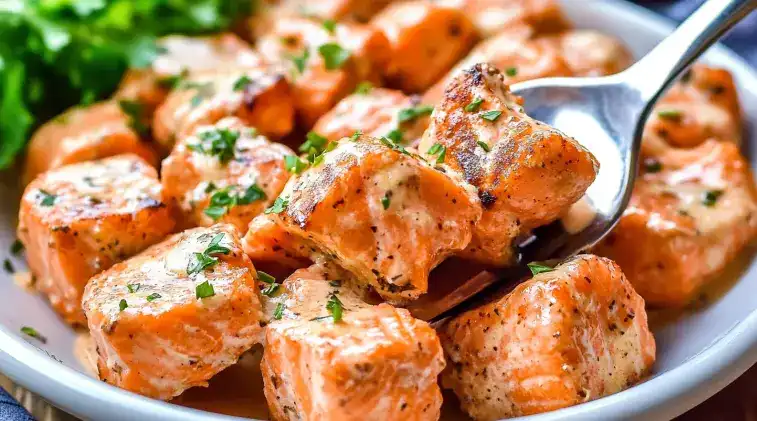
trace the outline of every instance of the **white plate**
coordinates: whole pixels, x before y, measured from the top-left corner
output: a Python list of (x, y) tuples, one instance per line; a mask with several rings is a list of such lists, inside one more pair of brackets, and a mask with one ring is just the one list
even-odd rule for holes
[[(655, 330), (658, 347), (658, 361), (651, 379), (624, 392), (578, 406), (527, 418), (537, 420), (669, 419), (700, 403), (735, 379), (757, 360), (757, 266), (751, 259), (741, 259), (748, 263), (736, 266), (741, 270), (733, 286), (699, 312), (682, 317)], [(0, 370), (25, 387), (41, 395), (60, 408), (86, 419), (129, 420), (227, 420), (236, 418), (189, 409), (132, 394), (98, 381), (84, 374), (72, 351), (75, 334), (58, 319), (43, 299), (16, 286), (8, 275), (0, 275)], [(673, 28), (670, 22), (640, 8), (620, 1), (584, 0), (563, 0), (566, 11), (576, 26), (598, 29), (622, 38), (638, 58), (649, 50)], [(716, 47), (707, 54), (705, 61), (728, 68), (736, 77), (745, 112), (753, 127), (757, 121), (757, 74), (736, 55), (721, 47)], [(8, 250), (15, 237), (16, 211), (18, 192), (14, 189), (16, 174), (10, 174), (4, 178), (9, 181), (0, 187), (0, 197), (6, 198), (0, 207), (0, 250)], [(20, 326), (33, 326), (48, 338), (47, 345), (27, 341), (18, 334)], [(753, 129), (746, 148), (752, 150), (757, 142), (757, 135)], [(754, 155), (748, 154), (753, 167), (757, 167)], [(14, 259), (15, 266), (22, 267), (22, 260)]]

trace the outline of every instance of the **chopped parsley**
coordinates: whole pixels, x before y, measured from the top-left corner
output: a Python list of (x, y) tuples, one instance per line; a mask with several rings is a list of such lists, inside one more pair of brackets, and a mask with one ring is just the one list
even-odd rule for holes
[(234, 158), (236, 143), (240, 136), (240, 132), (223, 128), (224, 129), (214, 129), (201, 132), (198, 136), (200, 142), (186, 145), (190, 150), (211, 156), (216, 156), (221, 163), (225, 163)]
[(260, 281), (261, 281), (269, 285), (261, 292), (264, 296), (272, 297), (278, 289), (280, 285), (276, 281), (275, 277), (265, 272), (261, 271), (257, 271), (257, 275)]
[(312, 159), (312, 164), (313, 166), (317, 166), (321, 164), (325, 158), (325, 154), (333, 150), (338, 146), (338, 142), (330, 142), (323, 151)]
[(363, 134), (362, 130), (357, 130), (350, 136), (350, 140), (356, 143)]
[(197, 93), (191, 98), (190, 103), (192, 107), (196, 107), (200, 105), (204, 100), (212, 96), (215, 92), (214, 87), (212, 82), (201, 83), (195, 82), (184, 82), (180, 88), (187, 90), (192, 89), (197, 90)]
[(4, 269), (7, 273), (12, 274), (16, 271), (15, 270), (10, 260), (6, 258), (7, 259), (4, 259), (3, 265)]
[(426, 115), (430, 115), (433, 111), (434, 107), (429, 105), (422, 105), (410, 108), (406, 108), (399, 111), (398, 118), (399, 122), (403, 123), (415, 120), (421, 117)]
[(134, 293), (138, 291), (140, 289), (141, 285), (142, 284), (137, 283), (135, 284), (127, 284), (127, 288), (129, 292), (130, 293)]
[(518, 69), (514, 67), (508, 67), (505, 71), (506, 75), (510, 77), (515, 77), (518, 73)]
[(537, 275), (541, 273), (550, 272), (554, 270), (554, 268), (550, 267), (538, 262), (532, 262), (527, 264), (528, 267), (533, 275)]
[(152, 293), (146, 297), (147, 302), (151, 302), (159, 298), (163, 298), (162, 297), (159, 293)]
[(491, 111), (487, 111), (480, 114), (481, 118), (491, 122), (495, 122), (501, 116), (502, 112), (497, 110), (489, 110)]
[(383, 198), (381, 200), (382, 205), (384, 210), (388, 210), (389, 206), (390, 208), (391, 199), (388, 191)]
[(490, 148), (489, 145), (482, 141), (477, 141), (477, 144), (486, 152), (490, 152)]
[(724, 194), (724, 190), (712, 190), (705, 192), (705, 193), (702, 199), (703, 204), (708, 207), (713, 207), (721, 196)]
[(285, 308), (284, 304), (280, 302), (281, 303), (278, 303), (275, 309), (273, 314), (273, 318), (276, 320), (281, 320), (282, 316), (283, 316), (283, 312)]
[(372, 83), (368, 81), (363, 81), (358, 84), (355, 90), (355, 93), (361, 95), (366, 95), (370, 93), (373, 89), (374, 87)]
[(387, 140), (388, 139), (396, 145), (397, 144), (401, 143), (403, 140), (403, 136), (402, 132), (398, 129), (397, 129), (390, 131), (386, 136)]
[(466, 105), (464, 109), (467, 112), (474, 112), (478, 111), (480, 107), (483, 102), (483, 99), (479, 97), (475, 97), (473, 101)]
[(667, 109), (669, 110), (661, 110), (657, 112), (658, 117), (665, 120), (676, 121), (680, 120), (683, 116), (683, 112), (679, 110), (671, 109)]
[(128, 304), (126, 300), (125, 299), (121, 299), (119, 302), (119, 311), (121, 312), (128, 308)]
[(144, 122), (145, 112), (145, 108), (143, 104), (137, 101), (127, 100), (120, 100), (118, 104), (121, 110), (128, 118), (129, 125), (139, 136), (145, 136), (149, 134), (149, 127)]
[(334, 322), (339, 322), (342, 320), (343, 310), (343, 305), (338, 298), (336, 294), (332, 294), (329, 300), (326, 305), (326, 309), (330, 314)]
[(428, 149), (427, 154), (434, 156), (435, 155), (437, 156), (436, 161), (437, 164), (441, 164), (444, 162), (446, 155), (446, 146), (436, 143)]
[(50, 193), (45, 190), (41, 189), (39, 189), (38, 194), (41, 199), (39, 203), (42, 206), (46, 207), (53, 206), (57, 200), (58, 196)]
[(13, 243), (10, 249), (11, 254), (16, 256), (20, 254), (24, 249), (23, 243), (20, 240), (16, 239)]
[(219, 262), (218, 258), (210, 255), (215, 254), (223, 254), (225, 255), (230, 253), (230, 249), (219, 244), (223, 240), (225, 233), (218, 233), (213, 237), (205, 250), (201, 253), (193, 253), (194, 258), (188, 263), (187, 272), (190, 275), (199, 273), (208, 268), (213, 266)]
[(307, 157), (308, 161), (313, 162), (314, 158), (322, 153), (323, 153), (326, 147), (329, 142), (327, 138), (315, 132), (312, 131), (307, 133), (306, 137), (306, 141), (299, 146), (298, 150), (303, 153), (307, 153)]
[(25, 326), (24, 326), (20, 328), (21, 332), (30, 337), (36, 339), (42, 343), (44, 344), (47, 343), (47, 338), (41, 334), (35, 329), (31, 327)]
[(231, 210), (233, 207), (241, 205), (248, 205), (256, 201), (265, 199), (267, 194), (256, 184), (252, 184), (241, 193), (237, 192), (239, 186), (229, 186), (215, 191), (210, 199), (209, 205), (203, 212), (215, 221), (219, 219)]
[(663, 166), (661, 162), (656, 159), (653, 158), (649, 158), (644, 160), (644, 168), (647, 173), (655, 173), (660, 172), (663, 168)]
[(206, 280), (205, 282), (201, 283), (196, 286), (196, 299), (202, 299), (214, 296), (215, 292), (213, 286)]
[(287, 171), (293, 174), (299, 174), (307, 168), (308, 164), (300, 159), (298, 156), (291, 155), (287, 155), (284, 160), (285, 164), (285, 167)]
[(325, 30), (331, 34), (335, 33), (337, 23), (333, 20), (329, 19), (322, 21), (322, 25)]
[(247, 75), (243, 75), (235, 81), (233, 85), (233, 91), (237, 92), (245, 90), (252, 82), (252, 81)]
[(310, 56), (310, 51), (306, 48), (300, 56), (292, 56), (291, 59), (293, 63), (298, 74), (303, 74), (308, 60)]
[(325, 68), (328, 70), (335, 70), (341, 68), (350, 57), (350, 52), (339, 45), (335, 43), (327, 43), (322, 45), (317, 49), (324, 61)]
[(277, 197), (272, 206), (264, 210), (264, 214), (278, 214), (284, 211), (287, 207), (290, 201), (281, 197)]

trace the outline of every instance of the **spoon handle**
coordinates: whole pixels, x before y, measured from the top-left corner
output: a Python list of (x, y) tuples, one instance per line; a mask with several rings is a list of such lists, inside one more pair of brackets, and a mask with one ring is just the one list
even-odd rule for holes
[(757, 0), (709, 0), (677, 28), (675, 32), (668, 37), (627, 71), (633, 82), (639, 90), (643, 99), (649, 103), (654, 103), (659, 97), (696, 59), (732, 27), (751, 12), (757, 8)]

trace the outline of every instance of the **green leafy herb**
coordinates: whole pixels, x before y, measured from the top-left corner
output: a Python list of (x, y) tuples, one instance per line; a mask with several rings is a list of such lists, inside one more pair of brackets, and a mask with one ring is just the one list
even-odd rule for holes
[(683, 112), (679, 110), (672, 109), (669, 109), (665, 110), (661, 110), (657, 112), (658, 117), (662, 119), (673, 121), (677, 121), (681, 119), (683, 115)]
[(338, 146), (338, 142), (330, 142), (322, 152), (318, 155), (313, 158), (312, 163), (313, 167), (320, 165), (323, 161), (325, 158), (326, 153), (327, 153), (333, 150)]
[(372, 83), (368, 81), (363, 81), (358, 84), (355, 90), (355, 93), (361, 95), (366, 95), (370, 93), (373, 89), (374, 87)]
[(10, 260), (6, 258), (3, 263), (4, 270), (8, 273), (11, 274), (15, 272), (15, 270)]
[(416, 106), (418, 107), (406, 108), (399, 111), (398, 118), (399, 122), (402, 123), (412, 121), (418, 118), (426, 115), (430, 115), (433, 111), (434, 107), (429, 105)]
[(388, 210), (388, 207), (389, 209), (391, 203), (391, 199), (388, 191), (383, 198), (381, 200), (382, 205), (384, 210)]
[(273, 296), (278, 289), (280, 284), (276, 283), (276, 278), (267, 273), (262, 271), (257, 271), (257, 275), (259, 280), (269, 285), (260, 293), (269, 297)]
[(126, 100), (120, 100), (118, 103), (121, 110), (128, 118), (128, 124), (138, 135), (143, 136), (149, 135), (149, 127), (144, 123), (145, 117), (145, 112), (144, 105), (138, 101)]
[(129, 292), (130, 293), (134, 293), (138, 291), (140, 289), (141, 285), (142, 284), (137, 283), (135, 284), (127, 284), (127, 288)]
[(354, 142), (358, 141), (359, 139), (363, 134), (362, 130), (357, 130), (350, 136), (350, 140)]
[(518, 73), (518, 69), (514, 67), (508, 67), (505, 71), (506, 75), (510, 77), (515, 77)]
[(497, 110), (489, 110), (491, 111), (487, 111), (480, 114), (481, 118), (491, 122), (494, 122), (501, 116), (502, 112)]
[(554, 270), (554, 268), (545, 265), (541, 263), (536, 262), (532, 262), (527, 264), (528, 267), (533, 275), (537, 275), (541, 273), (548, 272), (550, 272)]
[(216, 221), (229, 212), (234, 207), (242, 205), (248, 205), (255, 201), (266, 199), (266, 193), (256, 184), (252, 184), (246, 188), (243, 192), (239, 192), (239, 187), (234, 185), (226, 187), (222, 189), (216, 190), (210, 198), (209, 206), (202, 212)]
[(218, 233), (213, 237), (205, 250), (201, 253), (193, 252), (193, 259), (191, 259), (188, 265), (187, 270), (188, 275), (193, 275), (199, 273), (208, 268), (213, 266), (219, 262), (218, 258), (210, 255), (215, 254), (229, 254), (231, 250), (225, 246), (221, 246), (220, 243), (223, 239), (225, 235), (224, 233)]
[(252, 82), (252, 81), (247, 75), (243, 75), (235, 81), (233, 85), (233, 91), (237, 92), (245, 90)]
[(11, 254), (16, 256), (20, 254), (24, 249), (23, 243), (20, 240), (16, 239), (13, 243), (10, 249)]
[(704, 193), (702, 200), (703, 204), (708, 207), (713, 207), (717, 202), (720, 197), (724, 194), (724, 190), (711, 190)]
[(490, 148), (489, 145), (482, 141), (477, 141), (477, 144), (486, 152), (490, 152)]
[(477, 97), (475, 99), (465, 106), (464, 110), (467, 112), (474, 112), (478, 111), (480, 107), (483, 102), (483, 98)]
[(333, 20), (329, 19), (323, 21), (322, 25), (330, 34), (334, 34), (335, 32), (337, 23)]
[(343, 304), (338, 298), (336, 294), (332, 294), (329, 300), (326, 305), (326, 308), (335, 323), (342, 321), (343, 308)]
[(146, 299), (149, 303), (150, 302), (163, 297), (158, 293), (152, 293), (146, 297)]
[(403, 136), (402, 131), (398, 130), (400, 129), (396, 129), (391, 131), (386, 135), (386, 138), (390, 140), (393, 144), (392, 146), (394, 149), (394, 146), (400, 144), (403, 140)]
[(202, 299), (214, 296), (215, 292), (213, 286), (206, 280), (196, 286), (196, 299)]
[(350, 58), (350, 52), (339, 45), (335, 43), (327, 43), (319, 46), (318, 51), (324, 61), (325, 68), (328, 70), (335, 70), (341, 68), (344, 63)]
[(281, 303), (278, 303), (275, 309), (273, 314), (273, 318), (276, 320), (281, 320), (282, 316), (283, 316), (283, 312), (285, 308), (284, 303), (279, 302)]
[(653, 158), (649, 158), (644, 160), (644, 168), (647, 173), (655, 173), (659, 172), (663, 169), (663, 165), (662, 164), (659, 160)]
[(128, 304), (126, 300), (125, 299), (121, 299), (119, 302), (119, 311), (121, 312), (128, 308)]
[(264, 210), (264, 214), (278, 214), (282, 212), (288, 207), (289, 201), (281, 197), (277, 197), (272, 206)]
[(432, 156), (436, 155), (436, 163), (441, 165), (444, 161), (446, 156), (446, 146), (436, 143), (428, 149), (427, 153)]
[(275, 283), (276, 281), (275, 277), (263, 271), (257, 271), (257, 277), (258, 277), (260, 281), (267, 283)]
[(42, 343), (44, 344), (47, 343), (47, 338), (41, 334), (35, 329), (31, 327), (27, 326), (23, 326), (20, 330), (21, 332), (30, 337), (36, 339)]
[(292, 56), (291, 59), (293, 63), (298, 74), (303, 74), (305, 70), (307, 62), (310, 56), (310, 51), (306, 48), (300, 56)]
[(186, 145), (190, 150), (211, 156), (216, 156), (220, 162), (225, 163), (234, 158), (236, 144), (241, 132), (222, 128), (224, 129), (214, 129), (201, 132), (198, 136), (200, 142)]
[(329, 142), (327, 138), (315, 132), (312, 131), (307, 133), (306, 137), (306, 141), (301, 144), (298, 149), (301, 152), (307, 154), (307, 159), (312, 163), (315, 157), (323, 153), (326, 147)]
[(293, 174), (299, 174), (307, 168), (309, 165), (297, 156), (291, 155), (287, 155), (284, 160), (285, 162), (285, 167), (287, 171)]
[(43, 189), (39, 189), (38, 194), (40, 195), (37, 197), (41, 198), (40, 203), (39, 201), (40, 206), (48, 207), (54, 205), (57, 199), (57, 195), (52, 194)]

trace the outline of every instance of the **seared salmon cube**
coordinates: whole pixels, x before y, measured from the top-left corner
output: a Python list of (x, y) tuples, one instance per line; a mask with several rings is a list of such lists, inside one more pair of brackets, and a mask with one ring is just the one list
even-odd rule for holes
[(205, 386), (210, 378), (225, 368), (235, 363), (242, 354), (262, 339), (261, 308), (256, 286), (256, 270), (243, 251), (237, 231), (232, 225), (220, 224), (207, 228), (197, 228), (177, 234), (133, 257), (92, 278), (85, 291), (83, 302), (91, 334), (97, 346), (99, 378), (111, 384), (148, 397), (166, 400), (178, 395), (190, 387)]
[(311, 0), (267, 0), (262, 2), (263, 10), (263, 15), (272, 15), (272, 19), (284, 16), (305, 16), (315, 18), (321, 20), (344, 21), (351, 21), (365, 23), (378, 12), (394, 0), (320, 0), (316, 2)]
[(558, 219), (574, 203), (580, 199), (595, 177), (598, 170), (598, 163), (594, 156), (575, 140), (557, 130), (527, 116), (521, 105), (521, 99), (511, 93), (501, 72), (487, 64), (478, 64), (457, 75), (447, 88), (444, 99), (434, 110), (430, 127), (424, 134), (419, 150), (426, 155), (426, 159), (445, 163), (460, 174), (469, 183), (477, 187), (483, 210), (482, 220), (476, 225), (473, 240), (463, 255), (488, 264), (504, 266), (514, 262), (513, 240), (520, 234)]
[(310, 262), (309, 257), (316, 249), (310, 247), (299, 241), (297, 237), (283, 229), (270, 214), (265, 214), (255, 217), (250, 223), (248, 229), (243, 239), (243, 248), (254, 264), (272, 264), (295, 269), (308, 266)]
[(19, 216), (18, 237), (24, 245), (30, 269), (36, 279), (35, 286), (48, 300), (65, 321), (74, 324), (86, 324), (81, 307), (81, 298), (87, 281), (94, 275), (158, 242), (173, 231), (175, 225), (172, 212), (162, 201), (160, 183), (155, 169), (135, 155), (121, 155), (100, 160), (64, 166), (44, 173), (27, 186), (21, 201)]
[(612, 36), (594, 30), (583, 29), (568, 31), (548, 38), (548, 42), (555, 42), (560, 50), (563, 58), (570, 69), (573, 77), (589, 77), (604, 76), (618, 73), (629, 67), (633, 62), (633, 58), (630, 52), (620, 40)]
[(400, 91), (381, 88), (374, 88), (364, 84), (364, 90), (353, 94), (343, 99), (330, 111), (318, 120), (313, 130), (331, 141), (352, 136), (357, 132), (374, 137), (391, 137), (405, 145), (412, 145), (418, 142), (429, 123), (432, 106), (421, 103), (420, 97), (415, 95), (406, 95)]
[(640, 177), (636, 181), (630, 203), (616, 227), (593, 251), (617, 261), (635, 288), (649, 305), (657, 307), (682, 307), (694, 300), (702, 287), (708, 283), (742, 251), (757, 236), (757, 194), (753, 177), (748, 164), (733, 142), (711, 140), (693, 149), (671, 149), (661, 156), (646, 159), (642, 165)]
[(251, 46), (230, 32), (209, 36), (196, 36), (172, 35), (161, 38), (156, 42), (161, 52), (146, 69), (128, 69), (115, 96), (119, 98), (127, 98), (141, 103), (150, 114), (165, 100), (170, 90), (180, 85), (183, 79), (194, 73), (229, 67), (256, 67), (262, 64), (262, 60), (253, 50)]
[(186, 78), (171, 92), (166, 100), (156, 111), (153, 128), (153, 135), (166, 151), (170, 151), (176, 140), (192, 134), (198, 126), (213, 124), (226, 117), (237, 117), (249, 126), (256, 128), (263, 135), (276, 139), (289, 134), (294, 126), (294, 101), (291, 90), (282, 70), (275, 66), (262, 66), (255, 68), (223, 68), (196, 74)]
[(435, 420), (439, 418), (442, 399), (437, 379), (445, 364), (438, 336), (428, 324), (412, 317), (408, 311), (385, 304), (370, 306), (354, 298), (339, 281), (328, 280), (317, 266), (295, 272), (284, 283), (278, 303), (287, 307), (279, 311), (280, 320), (275, 319), (266, 327), (266, 344), (261, 368), (263, 373), (265, 393), (273, 420), (305, 420), (328, 419), (359, 420)]
[(316, 250), (311, 256), (323, 255), (347, 270), (365, 287), (374, 289), (386, 300), (397, 303), (415, 299), (427, 291), (429, 272), (447, 257), (465, 248), (469, 243), (474, 226), (482, 213), (474, 189), (463, 181), (453, 172), (441, 167), (435, 168), (388, 139), (371, 138), (363, 135), (354, 140), (346, 139), (334, 143), (308, 170), (291, 179), (273, 207), (266, 210), (282, 228)]
[(485, 38), (490, 37), (505, 29), (522, 24), (526, 24), (532, 26), (540, 32), (558, 32), (568, 29), (570, 25), (564, 16), (558, 0), (436, 0), (440, 5), (457, 9), (465, 13), (471, 19), (480, 35)]
[(384, 71), (384, 76), (389, 86), (411, 93), (422, 93), (446, 73), (470, 50), (477, 39), (476, 29), (464, 11), (441, 6), (427, 0), (394, 3), (378, 14), (371, 22), (385, 34), (390, 44), (390, 59)]
[(157, 166), (158, 158), (151, 144), (141, 139), (141, 135), (148, 134), (146, 123), (142, 118), (142, 110), (139, 104), (126, 101), (107, 101), (84, 107), (75, 107), (44, 124), (33, 134), (28, 147), (23, 178), (24, 184), (31, 182), (38, 174), (65, 165), (104, 158), (116, 155), (130, 153), (138, 155), (152, 165)]
[(198, 127), (192, 135), (179, 140), (168, 158), (163, 161), (162, 174), (163, 193), (166, 200), (177, 204), (183, 215), (182, 227), (209, 226), (217, 222), (231, 223), (241, 232), (245, 232), (251, 220), (269, 206), (282, 190), (290, 175), (286, 168), (285, 157), (297, 155), (285, 145), (273, 143), (237, 118), (228, 117), (213, 125)]
[(553, 270), (543, 267), (544, 272), (521, 284), (503, 298), (467, 312), (448, 321), (438, 330), (448, 363), (442, 378), (443, 387), (452, 389), (460, 399), (463, 410), (476, 420), (489, 421), (541, 413), (579, 404), (618, 392), (640, 381), (650, 370), (655, 360), (656, 344), (648, 325), (643, 300), (634, 290), (617, 265), (610, 260), (590, 255), (580, 255), (561, 264)]
[(661, 153), (668, 147), (688, 148), (697, 146), (711, 138), (734, 142), (740, 144), (742, 136), (743, 124), (738, 96), (733, 78), (728, 70), (697, 64), (677, 83), (669, 90), (657, 104), (645, 126), (643, 152), (653, 156)]
[(380, 71), (390, 54), (388, 41), (382, 32), (371, 26), (353, 23), (333, 23), (333, 27), (319, 21), (307, 18), (286, 17), (276, 20), (270, 32), (258, 40), (257, 47), (263, 57), (270, 62), (280, 63), (287, 68), (298, 117), (304, 127), (312, 127), (318, 119), (329, 110), (340, 100), (354, 91), (361, 81), (380, 82)]

